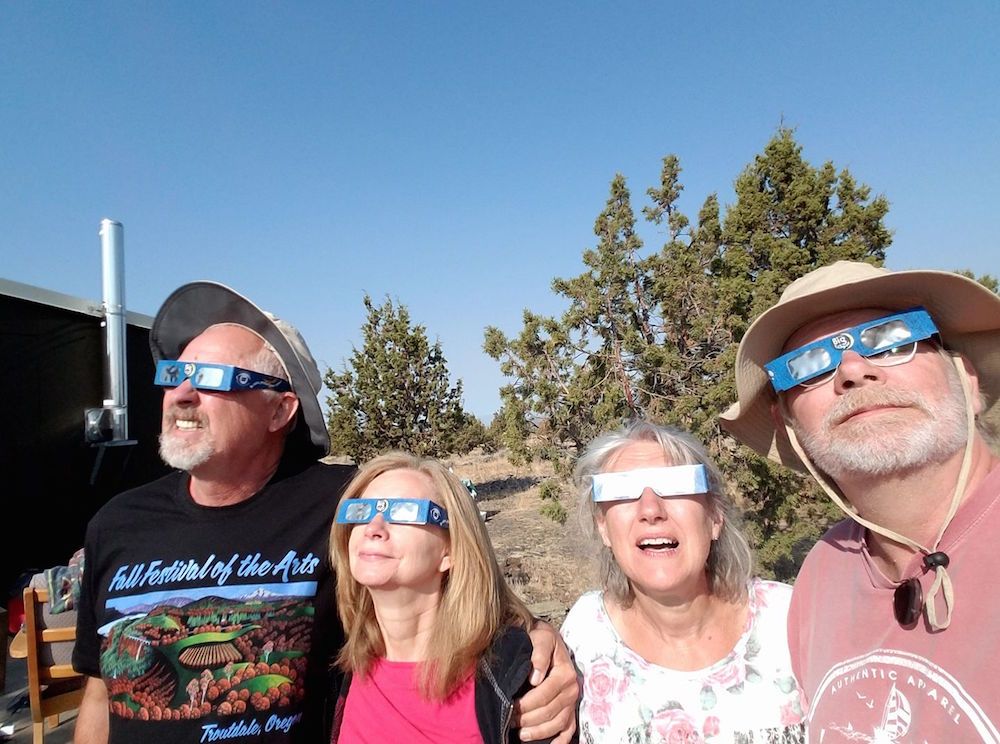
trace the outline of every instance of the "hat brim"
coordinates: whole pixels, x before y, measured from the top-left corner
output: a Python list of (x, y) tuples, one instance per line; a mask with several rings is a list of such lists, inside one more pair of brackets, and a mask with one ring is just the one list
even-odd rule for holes
[(178, 358), (188, 343), (210, 326), (221, 323), (233, 323), (247, 327), (271, 344), (289, 373), (291, 387), (299, 399), (299, 421), (289, 437), (286, 449), (317, 459), (329, 454), (329, 437), (318, 399), (321, 380), (311, 356), (307, 362), (292, 345), (273, 317), (250, 300), (224, 285), (209, 281), (196, 281), (178, 288), (166, 299), (156, 315), (149, 336), (151, 349), (155, 360)]
[(879, 273), (806, 294), (777, 304), (758, 317), (746, 332), (738, 350), (735, 369), (738, 401), (719, 417), (721, 426), (745, 444), (770, 459), (805, 473), (807, 469), (791, 447), (783, 430), (776, 427), (771, 408), (777, 399), (763, 366), (781, 354), (786, 341), (798, 329), (823, 317), (846, 311), (869, 308), (901, 310), (922, 305), (935, 321), (945, 346), (966, 356), (978, 374), (980, 390), (987, 401), (984, 415), (995, 415), (1000, 392), (1000, 297), (974, 280), (951, 272), (917, 270)]

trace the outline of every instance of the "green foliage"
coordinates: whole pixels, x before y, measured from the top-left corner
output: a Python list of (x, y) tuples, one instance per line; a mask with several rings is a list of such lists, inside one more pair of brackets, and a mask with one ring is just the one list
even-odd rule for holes
[[(717, 416), (736, 399), (733, 369), (737, 344), (754, 318), (776, 302), (783, 287), (814, 268), (843, 258), (881, 264), (892, 237), (883, 222), (889, 202), (828, 162), (817, 168), (806, 162), (791, 130), (782, 128), (735, 180), (736, 202), (724, 213), (715, 194), (705, 197), (695, 223), (679, 211), (677, 203), (683, 188), (678, 158), (664, 157), (659, 186), (648, 189), (643, 218), (666, 235), (659, 251), (644, 251), (624, 176), (615, 175), (605, 207), (595, 222), (596, 245), (583, 253), (584, 272), (571, 279), (555, 279), (551, 287), (569, 304), (561, 317), (546, 317), (524, 310), (522, 331), (510, 339), (496, 327), (486, 328), (484, 348), (511, 381), (500, 390), (508, 437), (520, 437), (521, 457), (578, 449), (598, 434), (639, 415), (687, 430), (707, 445), (741, 498), (765, 574), (785, 579), (795, 575), (802, 545), (811, 544), (836, 511), (806, 480), (770, 464), (736, 443), (718, 428)], [(535, 424), (531, 447), (528, 443), (529, 424)]]
[(505, 400), (504, 404), (494, 417), (489, 427), (490, 445), (497, 449), (506, 448), (508, 459), (515, 465), (521, 465), (530, 460), (530, 452), (528, 446), (528, 440), (530, 429), (527, 419), (527, 412), (520, 400), (514, 397), (506, 401), (507, 395), (501, 388), (501, 398)]
[(540, 513), (544, 516), (560, 524), (565, 524), (568, 518), (568, 513), (564, 506), (558, 501), (546, 500), (540, 508)]
[(465, 454), (478, 447), (489, 449), (490, 435), (487, 429), (476, 416), (466, 413), (460, 428), (455, 434), (450, 452), (456, 454)]
[(554, 479), (547, 479), (549, 480), (543, 481), (539, 489), (539, 495), (542, 500), (547, 500), (558, 501), (561, 490), (559, 482)]
[(489, 453), (494, 453), (501, 449), (504, 445), (502, 440), (503, 430), (503, 420), (502, 411), (498, 411), (494, 415), (489, 424), (486, 428), (484, 441), (481, 446), (484, 452)]
[(367, 294), (363, 300), (368, 315), (362, 329), (364, 340), (361, 350), (355, 348), (342, 373), (328, 369), (324, 381), (333, 394), (327, 398), (332, 453), (348, 455), (358, 463), (388, 449), (403, 449), (419, 455), (438, 456), (473, 447), (483, 424), (462, 410), (462, 381), (451, 386), (446, 361), (439, 342), (429, 343), (424, 326), (411, 324), (409, 313), (404, 305), (395, 306), (388, 297), (381, 306), (375, 306)]

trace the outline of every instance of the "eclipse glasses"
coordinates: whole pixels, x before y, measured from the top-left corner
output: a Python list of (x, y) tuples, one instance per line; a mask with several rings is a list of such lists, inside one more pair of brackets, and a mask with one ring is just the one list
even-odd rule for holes
[(432, 524), (447, 530), (449, 525), (447, 510), (429, 499), (375, 499), (358, 498), (342, 500), (338, 507), (334, 523), (343, 524), (363, 524), (371, 522), (380, 513), (385, 521), (394, 524), (421, 525)]
[(280, 392), (291, 391), (289, 382), (278, 377), (226, 364), (162, 360), (157, 363), (154, 379), (156, 385), (167, 387), (177, 387), (187, 379), (195, 389), (213, 391), (269, 390)]
[(914, 357), (918, 342), (939, 333), (926, 309), (918, 308), (868, 321), (800, 347), (782, 355), (764, 365), (772, 385), (777, 392), (783, 392), (799, 385), (809, 388), (823, 384), (833, 378), (845, 352), (853, 351), (874, 365), (885, 367), (907, 363)]
[(693, 465), (669, 466), (638, 469), (621, 472), (599, 473), (592, 476), (592, 498), (594, 502), (606, 502), (638, 499), (646, 488), (653, 490), (659, 497), (680, 496), (709, 493), (707, 470), (703, 464)]

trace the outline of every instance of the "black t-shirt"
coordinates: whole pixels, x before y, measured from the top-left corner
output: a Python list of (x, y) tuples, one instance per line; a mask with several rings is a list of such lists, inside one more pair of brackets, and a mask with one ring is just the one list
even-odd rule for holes
[(189, 475), (177, 472), (113, 498), (88, 524), (74, 666), (85, 674), (103, 677), (110, 697), (110, 742), (271, 742), (318, 740), (330, 661), (344, 639), (335, 608), (334, 583), (328, 557), (329, 530), (337, 504), (354, 467), (313, 464), (298, 468), (283, 468), (259, 493), (240, 503), (224, 507), (201, 507), (189, 497)]

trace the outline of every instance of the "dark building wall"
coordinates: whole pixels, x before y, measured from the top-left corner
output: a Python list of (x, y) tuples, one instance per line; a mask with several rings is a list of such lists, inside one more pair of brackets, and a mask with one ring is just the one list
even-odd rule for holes
[(127, 341), (129, 435), (137, 445), (100, 448), (87, 444), (84, 435), (84, 411), (104, 404), (104, 346), (100, 317), (0, 294), (0, 377), (3, 381), (3, 415), (0, 419), (0, 482), (3, 487), (0, 512), (0, 602), (24, 573), (62, 564), (82, 545), (86, 524), (99, 507), (117, 493), (167, 472), (156, 451), (160, 425), (161, 391), (152, 384), (153, 366), (146, 328), (128, 325)]

